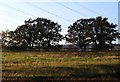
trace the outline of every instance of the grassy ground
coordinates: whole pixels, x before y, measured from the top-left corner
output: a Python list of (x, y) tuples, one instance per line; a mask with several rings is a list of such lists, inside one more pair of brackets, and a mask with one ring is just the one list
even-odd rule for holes
[(120, 77), (120, 52), (3, 52), (2, 55), (2, 73), (3, 79), (30, 79), (35, 80), (52, 79), (78, 79), (87, 78), (87, 79), (91, 78), (114, 79), (119, 79)]

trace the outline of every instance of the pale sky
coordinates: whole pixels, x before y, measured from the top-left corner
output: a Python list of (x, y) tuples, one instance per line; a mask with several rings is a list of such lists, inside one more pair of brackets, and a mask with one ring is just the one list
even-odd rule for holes
[(74, 2), (69, 0), (65, 2), (60, 0), (57, 2), (55, 2), (55, 0), (52, 1), (48, 0), (48, 3), (47, 0), (42, 0), (38, 2), (39, 1), (20, 1), (20, 2), (15, 0), (13, 1), (7, 0), (3, 0), (1, 1), (0, 2), (0, 31), (3, 30), (9, 29), (10, 30), (14, 30), (19, 26), (25, 23), (24, 22), (24, 21), (30, 19), (28, 18), (37, 19), (35, 18), (40, 17), (50, 19), (53, 21), (58, 22), (58, 24), (62, 25), (62, 34), (66, 34), (67, 33), (67, 29), (69, 25), (74, 23), (77, 20), (83, 18), (88, 18), (100, 16), (104, 17), (108, 17), (109, 21), (113, 23), (118, 25), (118, 4), (117, 0), (113, 2), (111, 1), (112, 2), (105, 1), (107, 2), (95, 2), (93, 1), (89, 2), (85, 1), (85, 2), (75, 0)]

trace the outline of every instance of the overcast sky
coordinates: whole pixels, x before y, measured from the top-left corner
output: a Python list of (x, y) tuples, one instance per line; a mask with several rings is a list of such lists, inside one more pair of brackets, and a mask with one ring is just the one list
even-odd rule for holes
[(88, 1), (83, 2), (79, 0), (80, 1), (70, 1), (70, 0), (65, 2), (61, 0), (62, 1), (55, 2), (55, 0), (52, 1), (48, 0), (42, 0), (38, 2), (38, 1), (19, 1), (13, 0), (15, 1), (6, 0), (2, 0), (0, 3), (0, 31), (3, 30), (9, 29), (10, 30), (14, 30), (18, 27), (17, 26), (24, 24), (24, 21), (30, 19), (28, 18), (36, 19), (38, 17), (46, 18), (56, 22), (58, 22), (58, 24), (62, 25), (62, 34), (66, 34), (67, 32), (67, 27), (71, 24), (75, 22), (77, 20), (83, 18), (88, 18), (95, 17), (99, 16), (108, 17), (109, 21), (114, 23), (117, 24), (118, 24), (118, 3), (117, 1), (111, 2), (106, 1), (106, 2), (87, 2)]

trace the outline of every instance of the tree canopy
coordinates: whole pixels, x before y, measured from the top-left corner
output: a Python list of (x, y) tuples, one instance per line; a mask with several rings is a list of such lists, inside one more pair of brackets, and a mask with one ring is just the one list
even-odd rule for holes
[[(8, 30), (4, 31), (0, 34), (2, 37), (1, 36), (2, 42), (2, 46), (5, 47), (9, 47), (9, 49), (17, 49), (28, 50), (32, 50), (34, 49), (39, 51), (42, 49), (49, 51), (49, 49), (54, 48), (55, 48), (55, 46), (59, 44), (59, 40), (60, 42), (63, 38), (63, 35), (60, 33), (62, 29), (61, 30), (61, 25), (60, 25), (56, 22), (54, 22), (48, 19), (44, 18), (35, 18), (37, 19), (32, 20), (34, 19), (25, 20), (25, 23), (22, 25), (18, 26), (15, 30), (16, 31), (10, 31)], [(111, 49), (115, 46), (113, 46), (113, 41), (114, 41), (118, 38), (120, 38), (120, 34), (117, 29), (116, 30), (117, 25), (109, 22), (108, 19), (109, 18), (103, 18), (100, 16), (99, 16), (95, 18), (81, 19), (80, 19), (74, 22), (72, 25), (68, 26), (68, 32), (65, 36), (66, 41), (70, 43), (74, 44), (80, 47), (81, 51), (86, 51), (86, 48), (92, 45), (92, 48), (99, 51)]]
[(81, 48), (81, 51), (85, 51), (86, 50), (86, 46), (89, 46), (90, 44), (94, 46), (92, 46), (95, 50), (99, 50), (97, 51), (108, 49), (113, 47), (113, 46), (112, 42), (116, 40), (116, 37), (117, 39), (120, 35), (116, 29), (116, 26), (118, 25), (111, 23), (108, 22), (108, 18), (102, 18), (100, 15), (99, 17), (86, 19), (81, 19), (74, 22), (76, 23), (74, 23), (68, 27), (68, 33), (66, 34), (66, 38), (67, 42), (70, 42), (77, 45)]
[(38, 18), (33, 20), (31, 19), (30, 19), (24, 22), (26, 23), (22, 25), (17, 27), (18, 28), (14, 31), (10, 31), (9, 33), (10, 37), (8, 38), (12, 41), (9, 41), (9, 45), (10, 44), (13, 46), (14, 43), (14, 46), (18, 46), (24, 49), (31, 50), (34, 48), (38, 50), (40, 50), (40, 48), (46, 48), (44, 49), (49, 50), (50, 47), (56, 45), (61, 39), (62, 41), (62, 35), (60, 34), (61, 30), (61, 25), (59, 25), (59, 24), (47, 19), (43, 18)]

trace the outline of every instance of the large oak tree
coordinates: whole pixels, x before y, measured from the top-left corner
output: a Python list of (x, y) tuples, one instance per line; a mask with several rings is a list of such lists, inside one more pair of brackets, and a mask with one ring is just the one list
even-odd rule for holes
[(113, 48), (114, 46), (112, 42), (115, 41), (116, 41), (117, 37), (118, 39), (120, 35), (120, 33), (118, 33), (117, 28), (116, 29), (117, 25), (109, 22), (108, 19), (109, 18), (103, 18), (99, 16), (100, 17), (96, 17), (93, 23), (93, 27), (90, 28), (93, 28), (93, 34), (92, 39), (94, 46), (93, 48), (99, 51)]
[(26, 23), (18, 27), (17, 28), (15, 31), (12, 31), (10, 32), (12, 36), (12, 42), (10, 43), (16, 43), (16, 45), (26, 49), (32, 50), (34, 48), (38, 50), (40, 50), (41, 47), (47, 49), (45, 50), (49, 50), (51, 46), (53, 46), (61, 40), (62, 40), (62, 35), (60, 34), (61, 30), (61, 25), (59, 25), (59, 24), (47, 19), (43, 18), (38, 18), (33, 20), (31, 19), (30, 19), (24, 22)]
[(116, 37), (117, 39), (120, 35), (116, 29), (116, 26), (118, 25), (108, 22), (108, 18), (103, 18), (99, 16), (99, 17), (87, 19), (81, 19), (74, 22), (76, 23), (74, 23), (68, 27), (68, 33), (66, 34), (66, 38), (67, 42), (70, 42), (77, 45), (81, 48), (81, 51), (85, 51), (86, 50), (86, 46), (90, 45), (91, 44), (92, 44), (94, 49), (99, 51), (107, 49), (113, 48), (113, 46), (112, 42), (116, 40)]

